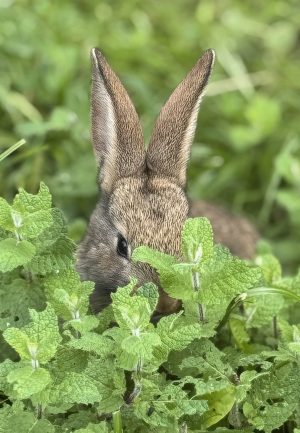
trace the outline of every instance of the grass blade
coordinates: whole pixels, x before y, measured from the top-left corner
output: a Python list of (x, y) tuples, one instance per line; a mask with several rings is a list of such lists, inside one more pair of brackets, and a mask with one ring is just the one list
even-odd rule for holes
[(26, 143), (26, 141), (25, 139), (21, 139), (21, 140), (11, 146), (6, 150), (2, 153), (0, 155), (0, 162), (1, 162), (8, 156), (15, 151), (20, 147)]

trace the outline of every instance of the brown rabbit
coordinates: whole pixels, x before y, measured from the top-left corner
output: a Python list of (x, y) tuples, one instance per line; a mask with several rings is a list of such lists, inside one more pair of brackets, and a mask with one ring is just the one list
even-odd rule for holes
[[(95, 291), (91, 300), (93, 311), (98, 312), (110, 302), (110, 294), (118, 287), (126, 284), (131, 276), (137, 277), (140, 283), (153, 280), (158, 285), (158, 277), (149, 265), (131, 262), (131, 253), (136, 246), (147, 245), (156, 249), (176, 256), (180, 256), (180, 239), (182, 226), (188, 216), (205, 216), (209, 218), (214, 228), (215, 240), (229, 247), (232, 253), (244, 258), (250, 258), (254, 254), (257, 232), (246, 220), (232, 215), (221, 208), (205, 202), (189, 203), (184, 190), (186, 182), (186, 170), (196, 126), (196, 122), (200, 103), (211, 72), (214, 60), (214, 50), (207, 50), (188, 74), (175, 90), (161, 111), (155, 126), (147, 152), (144, 143), (142, 129), (135, 109), (126, 91), (100, 51), (94, 48), (91, 53), (92, 63), (92, 91), (91, 100), (92, 140), (96, 159), (100, 169), (99, 183), (101, 190), (101, 199), (91, 217), (87, 233), (78, 250), (78, 269), (83, 279), (95, 281)], [(171, 298), (159, 287), (160, 294), (157, 310), (158, 315), (177, 311), (181, 303)]]

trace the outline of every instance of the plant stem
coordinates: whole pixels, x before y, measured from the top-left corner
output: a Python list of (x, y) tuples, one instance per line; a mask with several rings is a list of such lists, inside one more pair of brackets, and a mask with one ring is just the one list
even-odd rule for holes
[(36, 407), (36, 413), (37, 419), (41, 419), (43, 414), (43, 411), (42, 406), (39, 402)]
[(122, 423), (122, 419), (120, 410), (113, 412), (113, 416), (112, 414), (113, 420), (113, 429), (114, 433), (123, 433)]
[(6, 150), (2, 153), (0, 155), (0, 162), (2, 161), (8, 156), (20, 147), (26, 143), (27, 142), (23, 139), (19, 141), (18, 142), (11, 146)]
[(278, 331), (277, 316), (274, 316), (273, 319), (273, 331), (274, 337), (277, 341), (278, 337)]
[[(200, 289), (200, 279), (199, 272), (195, 271), (197, 272), (192, 271), (192, 277), (193, 287), (195, 291), (199, 291)], [(205, 312), (204, 307), (200, 302), (198, 305), (199, 319), (201, 322), (205, 321)]]
[(133, 377), (132, 377), (134, 384), (134, 388), (132, 392), (130, 394), (127, 401), (128, 404), (132, 403), (134, 400), (140, 393), (142, 389), (142, 387), (140, 381), (141, 377), (142, 361), (141, 357), (140, 357), (136, 367), (136, 370), (134, 374), (133, 372)]
[(187, 433), (188, 431), (186, 422), (184, 422), (180, 427), (180, 433)]

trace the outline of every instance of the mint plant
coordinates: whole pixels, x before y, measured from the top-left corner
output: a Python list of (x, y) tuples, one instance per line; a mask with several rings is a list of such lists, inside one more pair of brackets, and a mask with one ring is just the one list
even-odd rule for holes
[(171, 296), (182, 301), (182, 311), (161, 318), (156, 325), (151, 321), (158, 299), (158, 288), (150, 282), (140, 286), (135, 278), (111, 295), (112, 304), (96, 316), (89, 311), (89, 299), (94, 287), (93, 282), (82, 282), (74, 268), (74, 243), (68, 238), (66, 224), (61, 211), (52, 207), (49, 189), (42, 183), (36, 196), (20, 190), (11, 205), (0, 198), (0, 327), (1, 331), (0, 388), (0, 432), (37, 433), (122, 433), (173, 433), (234, 430), (248, 432), (260, 430), (268, 433), (283, 426), (289, 432), (300, 427), (300, 321), (299, 312), (300, 290), (300, 273), (293, 277), (283, 277), (280, 264), (264, 246), (252, 264), (232, 256), (225, 247), (214, 244), (211, 225), (206, 218), (188, 219), (183, 227), (180, 259), (143, 246), (134, 250), (132, 259), (150, 264), (158, 272), (163, 289)]

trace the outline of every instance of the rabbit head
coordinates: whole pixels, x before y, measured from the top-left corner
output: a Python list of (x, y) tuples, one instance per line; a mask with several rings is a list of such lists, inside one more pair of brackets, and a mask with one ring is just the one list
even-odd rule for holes
[[(142, 130), (136, 111), (126, 91), (100, 51), (94, 48), (91, 53), (92, 63), (92, 87), (91, 102), (92, 140), (95, 156), (100, 170), (99, 183), (101, 191), (101, 199), (91, 217), (87, 233), (78, 250), (78, 269), (83, 279), (95, 281), (95, 290), (91, 300), (93, 311), (98, 312), (110, 302), (110, 295), (117, 287), (125, 285), (131, 277), (136, 277), (140, 284), (147, 281), (153, 281), (159, 285), (157, 275), (149, 265), (132, 262), (131, 253), (137, 246), (145, 245), (176, 256), (180, 256), (180, 241), (182, 226), (188, 215), (189, 208), (184, 189), (186, 181), (186, 168), (194, 135), (200, 102), (211, 71), (215, 53), (211, 50), (206, 51), (186, 77), (178, 86), (160, 112), (147, 151), (145, 147)], [(159, 288), (160, 294), (157, 309), (158, 315), (178, 310), (179, 302), (171, 298)]]

